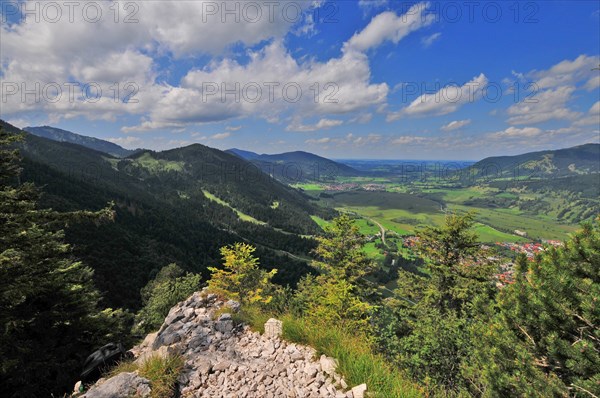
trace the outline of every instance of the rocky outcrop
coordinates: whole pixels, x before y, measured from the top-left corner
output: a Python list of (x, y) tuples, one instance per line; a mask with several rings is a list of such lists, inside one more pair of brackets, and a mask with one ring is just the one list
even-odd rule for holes
[[(317, 358), (313, 348), (287, 342), (279, 337), (277, 320), (270, 319), (269, 332), (264, 335), (251, 331), (248, 326), (234, 323), (232, 316), (239, 308), (239, 304), (233, 301), (225, 302), (204, 291), (195, 294), (172, 308), (158, 332), (147, 336), (143, 343), (131, 350), (139, 364), (152, 355), (181, 354), (186, 362), (178, 380), (181, 397), (258, 397), (262, 398), (289, 397), (313, 397), (356, 398), (364, 396), (365, 386), (358, 386), (353, 390), (348, 390), (348, 386), (341, 376), (336, 373), (337, 360), (324, 356)], [(93, 387), (100, 389), (121, 374)], [(85, 395), (92, 398), (100, 395)], [(87, 394), (94, 393), (93, 389)]]
[(102, 381), (89, 391), (82, 396), (82, 398), (118, 398), (141, 397), (149, 397), (151, 390), (149, 380), (143, 378), (132, 372), (128, 373), (121, 373), (105, 381)]

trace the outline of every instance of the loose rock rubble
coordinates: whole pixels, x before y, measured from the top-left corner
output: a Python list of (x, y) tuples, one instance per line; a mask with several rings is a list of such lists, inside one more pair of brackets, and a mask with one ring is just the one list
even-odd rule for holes
[(354, 398), (363, 397), (367, 385), (360, 385), (346, 392), (348, 385), (336, 371), (337, 363), (335, 359), (324, 356), (316, 359), (314, 348), (286, 342), (275, 334), (261, 335), (252, 331), (245, 325), (235, 325), (231, 312), (235, 313), (239, 308), (239, 303), (233, 301), (223, 302), (215, 295), (204, 292), (195, 293), (185, 301), (172, 308), (159, 331), (147, 336), (143, 343), (132, 349), (138, 363), (153, 355), (181, 354), (186, 362), (178, 380), (181, 397), (207, 397), (214, 398), (247, 397), (268, 398), (291, 397), (311, 397)]

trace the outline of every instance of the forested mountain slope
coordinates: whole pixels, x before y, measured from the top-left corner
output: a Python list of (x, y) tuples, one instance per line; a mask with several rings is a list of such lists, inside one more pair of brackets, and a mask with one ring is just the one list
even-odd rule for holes
[(236, 149), (230, 149), (226, 151), (244, 159), (248, 160), (260, 167), (266, 173), (277, 179), (290, 183), (301, 181), (326, 181), (336, 177), (359, 176), (365, 174), (347, 165), (307, 152), (301, 151), (288, 152), (279, 154), (258, 154), (253, 152)]
[(49, 126), (40, 126), (38, 127), (25, 127), (23, 130), (37, 136), (50, 139), (54, 141), (71, 143), (76, 144), (115, 156), (120, 157), (124, 157), (132, 154), (140, 150), (128, 150), (112, 142), (96, 138), (78, 134), (65, 130)]
[[(135, 155), (119, 163), (118, 167), (131, 175), (139, 176), (150, 184), (158, 183), (162, 186), (166, 185), (171, 188), (193, 192), (198, 189), (204, 189), (230, 204), (234, 208), (274, 227), (283, 229), (289, 232), (311, 234), (320, 231), (308, 215), (318, 211), (303, 195), (263, 173), (254, 165), (234, 155), (198, 144), (189, 146), (161, 152), (146, 151)], [(156, 177), (162, 177), (158, 182)]]
[[(175, 261), (185, 269), (206, 275), (206, 267), (219, 263), (219, 247), (238, 241), (247, 241), (256, 245), (266, 268), (280, 268), (276, 281), (294, 284), (309, 268), (302, 262), (285, 254), (306, 255), (314, 246), (313, 240), (297, 234), (315, 234), (319, 230), (308, 215), (322, 213), (297, 192), (260, 173), (255, 167), (232, 155), (199, 145), (162, 152), (143, 151), (129, 158), (121, 159), (78, 145), (53, 141), (27, 134), (25, 140), (20, 146), (24, 169), (22, 179), (34, 182), (44, 190), (42, 205), (60, 210), (99, 209), (114, 201), (117, 215), (115, 222), (98, 226), (84, 223), (73, 225), (66, 231), (67, 241), (73, 244), (75, 255), (94, 268), (96, 285), (103, 291), (107, 305), (132, 308), (139, 307), (139, 290), (165, 265)], [(247, 214), (260, 222), (242, 221), (237, 211)], [(229, 204), (225, 206), (207, 197), (207, 193)], [(2, 126), (12, 131), (19, 131), (15, 127), (2, 122)], [(244, 173), (243, 169), (251, 170), (253, 177)]]
[(502, 156), (485, 158), (472, 166), (477, 175), (485, 175), (491, 178), (495, 177), (522, 178), (545, 178), (581, 175), (600, 172), (600, 144), (594, 144), (590, 143), (569, 148), (536, 152), (532, 152), (514, 156)]

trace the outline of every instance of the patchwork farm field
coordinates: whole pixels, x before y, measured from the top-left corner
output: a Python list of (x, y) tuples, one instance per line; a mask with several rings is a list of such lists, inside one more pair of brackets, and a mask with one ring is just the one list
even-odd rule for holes
[(473, 208), (468, 206), (451, 204), (447, 207), (452, 210), (463, 211), (467, 211), (476, 210), (476, 220), (481, 223), (491, 226), (501, 231), (510, 231), (519, 230), (527, 233), (527, 236), (532, 239), (553, 239), (564, 240), (568, 234), (577, 230), (577, 226), (560, 224), (548, 218), (544, 219), (541, 215), (535, 217), (524, 214), (512, 209), (493, 209)]
[[(387, 230), (402, 235), (411, 235), (416, 228), (431, 225), (442, 225), (446, 211), (474, 212), (477, 223), (475, 229), (482, 242), (490, 243), (499, 242), (522, 242), (534, 239), (565, 239), (568, 234), (576, 230), (577, 226), (558, 222), (550, 216), (527, 214), (515, 207), (507, 208), (488, 208), (464, 204), (478, 199), (483, 200), (493, 198), (497, 200), (513, 200), (519, 198), (517, 194), (510, 192), (502, 192), (495, 188), (483, 187), (471, 187), (467, 188), (434, 188), (419, 190), (419, 194), (399, 192), (354, 190), (340, 192), (326, 191), (326, 195), (321, 195), (319, 203), (324, 206), (334, 208), (339, 211), (348, 212), (359, 217), (358, 224), (365, 235), (372, 235), (378, 233), (378, 227), (372, 221), (379, 223)], [(323, 227), (328, 221), (312, 218)], [(516, 230), (526, 232), (526, 237), (515, 234)]]

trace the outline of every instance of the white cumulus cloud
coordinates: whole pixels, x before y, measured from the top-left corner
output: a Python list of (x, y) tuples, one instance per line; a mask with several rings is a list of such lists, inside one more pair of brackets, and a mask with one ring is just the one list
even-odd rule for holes
[(468, 125), (471, 123), (471, 119), (464, 119), (466, 120), (462, 120), (452, 121), (445, 125), (441, 127), (441, 130), (446, 131), (451, 131), (459, 129)]
[(321, 119), (315, 124), (309, 125), (305, 125), (301, 123), (299, 119), (296, 119), (285, 129), (289, 131), (304, 132), (310, 132), (320, 130), (327, 129), (338, 126), (343, 124), (343, 120), (329, 119)]
[(583, 113), (570, 109), (569, 104), (578, 90), (594, 91), (600, 84), (600, 77), (594, 69), (600, 62), (600, 57), (596, 56), (581, 55), (572, 60), (566, 59), (545, 70), (534, 70), (520, 76), (521, 85), (526, 79), (530, 79), (531, 84), (526, 85), (527, 92), (523, 94), (521, 101), (509, 107), (507, 111), (509, 116), (508, 123), (514, 125), (532, 124), (541, 123), (552, 120), (572, 121), (581, 125), (582, 121), (577, 121)]
[(423, 144), (430, 141), (430, 139), (426, 137), (416, 136), (399, 136), (391, 141), (391, 144), (400, 145), (414, 145)]
[[(281, 39), (294, 28), (309, 23), (313, 11), (321, 5), (321, 1), (305, 2), (287, 0), (272, 2), (237, 1), (233, 2), (162, 0), (164, 1), (90, 2), (100, 17), (96, 22), (84, 17), (83, 4), (78, 2), (55, 2), (63, 16), (56, 21), (30, 16), (14, 23), (3, 23), (0, 27), (2, 50), (0, 54), (0, 73), (4, 82), (17, 85), (18, 91), (2, 104), (2, 118), (19, 117), (32, 112), (45, 112), (52, 121), (82, 116), (92, 119), (112, 120), (121, 115), (144, 115), (151, 111), (166, 91), (178, 93), (177, 87), (165, 86), (156, 80), (164, 72), (156, 59), (166, 57), (175, 62), (182, 58), (193, 58), (201, 55), (218, 56), (230, 54), (233, 45), (254, 46), (267, 40)], [(177, 122), (143, 119), (138, 126), (124, 128), (124, 131), (137, 131), (183, 123), (193, 118), (185, 107), (180, 112), (182, 119)], [(43, 94), (45, 87), (60, 87), (63, 95), (39, 100), (31, 95), (22, 100), (20, 91), (34, 89), (37, 84)], [(93, 84), (101, 94), (98, 100), (85, 98), (85, 84)], [(27, 0), (22, 3), (22, 9), (40, 9), (40, 0)], [(238, 113), (220, 109), (213, 109), (216, 114), (202, 119), (221, 119), (224, 113), (233, 115)], [(73, 95), (65, 84), (78, 83)], [(298, 18), (289, 17), (295, 10)], [(70, 7), (74, 7), (71, 20)], [(172, 95), (166, 102), (173, 101)]]
[(491, 138), (499, 139), (506, 138), (512, 138), (533, 137), (542, 134), (542, 130), (538, 128), (534, 127), (525, 127), (523, 128), (509, 127), (502, 131), (497, 132), (490, 134)]
[(445, 86), (433, 94), (423, 94), (413, 101), (406, 107), (387, 115), (387, 121), (393, 121), (404, 117), (435, 116), (448, 114), (454, 112), (467, 103), (471, 103), (481, 99), (483, 90), (486, 86), (488, 82), (487, 77), (482, 73), (470, 81), (461, 86), (453, 85)]
[(573, 120), (579, 117), (581, 113), (573, 111), (568, 108), (567, 103), (571, 98), (576, 89), (574, 86), (560, 86), (555, 88), (542, 91), (518, 103), (514, 104), (508, 108), (507, 112), (509, 116), (508, 123), (516, 125), (539, 123), (551, 120)]
[(574, 122), (574, 126), (596, 126), (596, 127), (600, 126), (600, 101), (598, 101), (588, 110), (588, 116), (578, 119)]
[(354, 34), (344, 46), (344, 51), (365, 51), (377, 47), (386, 41), (390, 41), (396, 44), (402, 39), (412, 32), (429, 25), (434, 22), (434, 15), (426, 13), (429, 3), (419, 3), (412, 6), (406, 13), (399, 15), (394, 12), (390, 11), (383, 12), (374, 17), (366, 27), (361, 31)]
[[(182, 80), (180, 87), (165, 87), (163, 95), (151, 108), (148, 120), (132, 128), (141, 131), (164, 127), (176, 124), (182, 125), (226, 120), (234, 117), (257, 116), (269, 121), (276, 121), (287, 112), (297, 119), (305, 115), (345, 114), (366, 109), (385, 102), (389, 89), (386, 83), (370, 84), (371, 74), (367, 55), (356, 52), (344, 53), (341, 57), (322, 62), (314, 61), (299, 63), (287, 50), (281, 41), (276, 40), (259, 50), (249, 53), (250, 61), (244, 65), (228, 57), (204, 68), (191, 70)], [(332, 127), (342, 122), (329, 123), (324, 116), (324, 121), (311, 128), (318, 129)], [(301, 127), (295, 130), (292, 125), (291, 130), (310, 131)]]
[(227, 138), (231, 136), (231, 133), (229, 132), (224, 132), (222, 133), (218, 133), (211, 136), (210, 135), (210, 139), (217, 140), (221, 140)]
[(138, 137), (132, 136), (125, 136), (127, 137), (122, 137), (108, 138), (107, 140), (118, 145), (125, 147), (125, 148), (134, 149), (138, 147), (142, 144), (142, 140)]

